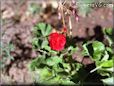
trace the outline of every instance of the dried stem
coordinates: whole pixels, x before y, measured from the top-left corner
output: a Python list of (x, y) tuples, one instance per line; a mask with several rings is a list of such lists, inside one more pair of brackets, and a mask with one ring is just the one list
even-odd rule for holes
[(72, 36), (72, 28), (71, 17), (69, 15), (69, 26), (70, 32), (70, 36)]
[(66, 26), (65, 23), (64, 17), (63, 8), (62, 9), (62, 18), (63, 26)]
[(60, 0), (59, 7), (61, 12), (62, 18), (62, 20), (63, 26), (67, 26), (65, 24), (64, 14), (64, 10), (63, 6), (64, 3), (65, 5), (66, 0), (63, 2), (63, 4), (62, 4), (61, 0)]

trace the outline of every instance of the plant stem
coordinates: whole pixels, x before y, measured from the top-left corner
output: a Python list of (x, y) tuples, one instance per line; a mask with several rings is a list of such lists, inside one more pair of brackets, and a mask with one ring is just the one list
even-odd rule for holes
[(63, 7), (62, 9), (62, 19), (63, 25), (65, 28), (65, 25), (66, 27), (64, 18)]
[(37, 51), (48, 55), (48, 53), (47, 52), (40, 49), (37, 50)]
[(72, 28), (71, 17), (69, 15), (69, 25), (70, 33), (69, 33), (71, 37), (72, 35)]

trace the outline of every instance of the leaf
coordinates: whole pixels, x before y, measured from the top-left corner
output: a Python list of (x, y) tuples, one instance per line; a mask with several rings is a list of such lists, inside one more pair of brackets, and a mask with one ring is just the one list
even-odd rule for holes
[[(111, 72), (112, 74), (114, 71), (114, 67), (110, 67), (112, 68), (101, 68), (100, 71)], [(101, 72), (101, 73), (102, 73), (103, 72)]]
[(105, 68), (105, 70), (110, 72), (114, 72), (114, 67), (110, 67), (112, 68)]
[(106, 36), (107, 41), (108, 40), (109, 45), (110, 47), (113, 43), (112, 37)]
[(105, 61), (97, 61), (96, 64), (96, 68), (92, 70), (91, 69), (91, 73), (97, 70), (97, 71), (101, 76), (105, 76), (110, 77), (110, 74), (114, 71), (113, 68), (113, 60), (109, 60)]
[(33, 31), (32, 31), (35, 37), (41, 37), (42, 35), (41, 31), (38, 27), (37, 24), (35, 27), (34, 25)]
[(113, 50), (109, 47), (106, 47), (106, 50), (112, 54), (113, 54)]
[(59, 64), (56, 65), (53, 65), (52, 69), (54, 70), (56, 74), (59, 72), (63, 72), (65, 70), (59, 66)]
[(84, 49), (82, 53), (84, 56), (91, 56), (92, 60), (97, 61), (95, 60), (100, 60), (102, 55), (103, 55), (103, 54), (105, 50), (105, 45), (101, 42), (98, 41), (94, 41), (91, 43), (92, 42), (88, 43), (90, 42), (83, 44), (83, 49)]
[(53, 56), (49, 58), (47, 58), (46, 63), (46, 64), (50, 66), (57, 65), (57, 64), (62, 62), (62, 59), (57, 56)]
[(14, 45), (11, 43), (5, 44), (4, 45), (2, 41), (0, 45), (1, 51), (1, 55), (0, 60), (1, 58), (0, 63), (0, 69), (4, 68), (6, 65), (8, 60), (9, 61), (14, 60), (14, 58), (11, 54), (11, 51), (15, 50), (14, 49)]
[(103, 43), (98, 41), (94, 41), (92, 44), (94, 53), (93, 52), (93, 56), (92, 59), (96, 60), (100, 60), (101, 57), (103, 52), (104, 52), (105, 48), (104, 44)]
[(48, 46), (44, 46), (44, 49), (47, 50), (50, 54), (55, 55), (58, 53), (58, 52), (51, 49), (50, 46), (46, 45)]
[(113, 43), (113, 38), (114, 40), (113, 35), (113, 29), (111, 28), (106, 28), (104, 29), (103, 30), (104, 35), (105, 33), (105, 38), (108, 40), (109, 44), (110, 47)]
[(105, 70), (99, 69), (97, 72), (102, 76), (106, 77), (110, 77), (111, 76), (110, 72), (109, 72)]
[(90, 55), (87, 47), (87, 46), (86, 42), (84, 45), (83, 43), (83, 49), (82, 54), (85, 56), (89, 56)]
[(42, 48), (42, 49), (46, 46), (48, 46), (48, 41), (45, 37), (45, 40), (44, 38), (40, 39), (42, 38), (35, 38), (37, 37), (33, 38), (32, 43), (34, 49), (38, 49)]
[(108, 35), (112, 35), (113, 29), (111, 28), (105, 28), (103, 31), (104, 34)]
[[(58, 52), (56, 51), (52, 50), (49, 52), (53, 55), (57, 55)], [(60, 58), (60, 57), (59, 56), (59, 58)]]
[(51, 26), (48, 24), (43, 23), (39, 23), (37, 26), (40, 31), (41, 29), (42, 36), (48, 36), (51, 32)]
[(40, 66), (41, 68), (40, 64), (45, 63), (44, 60), (45, 62), (45, 57), (38, 57), (33, 60), (32, 61), (29, 66), (30, 70), (33, 70), (34, 72), (34, 70), (39, 68)]
[(57, 76), (53, 78), (49, 80), (48, 79), (48, 84), (51, 85), (52, 84), (56, 85), (60, 84), (60, 78), (62, 77), (59, 76)]
[(41, 45), (41, 48), (45, 48), (43, 47), (48, 46), (48, 40), (46, 39), (44, 39)]
[(69, 46), (67, 50), (69, 51), (73, 49), (73, 46)]
[(78, 50), (78, 47), (69, 46), (67, 50), (67, 51), (71, 51), (68, 53), (72, 54), (77, 51), (75, 50)]
[(109, 77), (111, 78), (102, 79), (103, 82), (108, 85), (113, 85), (114, 83), (114, 77)]
[(109, 61), (105, 61), (100, 65), (103, 67), (113, 67), (113, 60), (107, 60)]
[(75, 53), (78, 49), (78, 47), (74, 47), (71, 51), (71, 54)]
[(62, 85), (77, 85), (72, 81), (70, 81), (70, 79), (63, 79), (62, 81)]
[(45, 31), (44, 33), (46, 26), (47, 25), (43, 23), (39, 23), (37, 27), (39, 28), (39, 31), (40, 29), (43, 36), (45, 35)]
[(34, 49), (38, 48), (39, 46), (38, 42), (38, 38), (33, 38), (32, 43)]
[(108, 61), (104, 61), (100, 62), (102, 61), (97, 61), (96, 64), (96, 68), (90, 71), (93, 72), (97, 70), (100, 70), (100, 72), (111, 70), (110, 68), (114, 67), (113, 66), (113, 60), (106, 60)]
[(107, 51), (105, 51), (105, 54), (101, 61), (107, 61), (109, 59), (109, 55)]
[(14, 45), (12, 44), (8, 44), (9, 51), (13, 51), (14, 49)]
[(36, 76), (34, 76), (35, 81), (38, 83), (43, 84), (49, 84), (49, 79), (53, 77), (53, 73), (52, 72), (49, 68), (46, 67), (42, 69), (39, 68), (38, 70), (37, 68), (35, 72)]
[(44, 46), (44, 49), (48, 51), (51, 51), (51, 48), (48, 46)]
[(96, 61), (96, 68), (91, 71), (94, 71), (99, 70), (106, 71), (108, 69), (113, 67), (113, 60), (111, 59), (112, 60), (102, 61)]
[(45, 36), (48, 36), (51, 32), (51, 27), (48, 23), (45, 31)]

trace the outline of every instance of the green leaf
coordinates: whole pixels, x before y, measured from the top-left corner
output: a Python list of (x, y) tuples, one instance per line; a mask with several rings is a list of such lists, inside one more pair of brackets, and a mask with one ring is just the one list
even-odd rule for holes
[(14, 45), (12, 44), (8, 44), (9, 51), (13, 51), (14, 49)]
[(112, 60), (102, 61), (96, 61), (96, 68), (91, 71), (93, 71), (96, 70), (94, 71), (101, 69), (99, 70), (106, 71), (108, 69), (113, 67), (113, 60), (111, 59)]
[(48, 36), (51, 32), (52, 30), (50, 25), (48, 23), (45, 31), (45, 36)]
[(113, 29), (111, 28), (107, 28), (103, 30), (104, 34), (108, 35), (112, 35)]
[(51, 51), (51, 48), (48, 46), (44, 46), (44, 49), (48, 51)]
[(101, 68), (100, 70), (102, 74), (102, 71), (108, 72), (109, 74), (109, 72), (112, 73), (114, 72), (114, 67), (110, 67), (112, 68)]
[(105, 49), (105, 47), (103, 43), (98, 41), (94, 41), (92, 44), (94, 53), (93, 52), (93, 57), (91, 57), (95, 60), (100, 60), (101, 57)]
[(45, 38), (46, 39), (42, 38), (43, 39), (38, 38), (34, 37), (36, 38), (33, 38), (32, 43), (34, 49), (38, 49), (42, 48), (42, 49), (46, 46), (48, 46), (48, 40)]
[(51, 26), (48, 24), (43, 23), (39, 23), (37, 26), (38, 29), (41, 30), (42, 36), (48, 36), (51, 32)]
[(49, 82), (47, 81), (53, 77), (53, 73), (52, 72), (49, 68), (45, 67), (46, 68), (40, 69), (35, 70), (38, 71), (39, 80), (36, 82), (43, 84), (48, 84)]
[(66, 63), (62, 63), (63, 67), (64, 67), (65, 71), (69, 73), (71, 69), (71, 68), (70, 64)]
[[(53, 55), (57, 55), (58, 52), (56, 51), (52, 50), (49, 52)], [(59, 56), (59, 58), (60, 58), (60, 57)]]
[(105, 37), (108, 41), (110, 47), (113, 43), (113, 38), (114, 40), (113, 36), (114, 38), (113, 33), (113, 29), (111, 28), (107, 28), (103, 29), (103, 31), (104, 35), (105, 33)]
[(46, 39), (44, 39), (41, 45), (41, 48), (45, 48), (43, 47), (48, 46), (48, 40)]
[(34, 27), (32, 31), (35, 37), (41, 37), (42, 35), (41, 31), (38, 27), (37, 25), (35, 26)]
[(12, 43), (4, 44), (2, 43), (4, 42), (1, 42), (0, 47), (2, 49), (1, 52), (2, 53), (0, 63), (0, 69), (5, 67), (7, 65), (5, 64), (7, 60), (11, 60), (10, 61), (15, 59), (13, 58), (15, 57), (11, 56), (11, 51), (15, 50), (14, 49), (14, 45)]
[(43, 36), (45, 35), (45, 31), (46, 25), (45, 23), (39, 23), (38, 26), (39, 30), (40, 29)]
[(71, 51), (68, 53), (72, 54), (77, 51), (75, 50), (78, 50), (78, 47), (69, 46), (67, 50), (67, 51)]
[(103, 57), (101, 61), (107, 61), (109, 59), (109, 55), (107, 51), (105, 51), (105, 55)]
[(110, 47), (113, 43), (112, 37), (106, 36), (107, 41), (108, 40), (109, 45)]
[(96, 71), (102, 76), (106, 77), (110, 77), (111, 76), (111, 72), (107, 71), (105, 70), (107, 69), (102, 70), (104, 69), (102, 68)]
[(57, 76), (53, 78), (49, 80), (48, 79), (48, 84), (52, 85), (51, 84), (57, 85), (60, 84), (60, 78), (62, 77), (59, 76)]
[(104, 70), (111, 72), (114, 72), (114, 67), (110, 67), (112, 68), (105, 68)]
[(109, 61), (105, 61), (100, 65), (103, 67), (113, 67), (113, 60), (107, 60)]
[(56, 72), (54, 73), (62, 72), (65, 70), (59, 66), (59, 64), (55, 65), (53, 65), (52, 69)]
[(38, 38), (33, 38), (32, 43), (34, 49), (35, 49), (39, 47), (38, 42)]
[(83, 43), (83, 48), (82, 55), (87, 56), (89, 56), (90, 55), (87, 47), (87, 46), (86, 42), (84, 45)]
[(48, 51), (51, 55), (57, 55), (58, 52), (51, 49), (50, 46), (46, 45), (48, 46), (44, 46), (44, 49)]
[(30, 70), (34, 70), (33, 71), (36, 69), (40, 68), (41, 66), (40, 65), (46, 62), (43, 61), (45, 61), (45, 57), (38, 57), (33, 60), (31, 62), (29, 66)]
[(84, 49), (82, 53), (84, 56), (91, 56), (91, 59), (95, 61), (96, 61), (100, 60), (104, 53), (105, 53), (105, 55), (103, 59), (105, 59), (105, 60), (109, 58), (109, 56), (107, 52), (106, 50), (105, 52), (105, 46), (102, 42), (96, 41), (92, 41), (94, 42), (90, 42), (83, 44), (83, 49)]
[(69, 46), (67, 50), (69, 51), (73, 49), (73, 46)]
[(113, 85), (114, 83), (114, 77), (109, 77), (111, 78), (102, 79), (103, 82), (108, 85)]
[(113, 50), (109, 47), (106, 47), (106, 50), (112, 54), (113, 54)]
[(46, 59), (46, 64), (50, 66), (57, 65), (57, 64), (62, 62), (62, 59), (57, 56), (52, 56), (54, 57), (50, 57)]
[(72, 81), (70, 81), (70, 79), (63, 79), (62, 81), (62, 85), (77, 85)]
[(90, 42), (83, 44), (83, 49), (84, 49), (82, 53), (84, 56), (91, 56), (92, 60), (97, 61), (95, 60), (100, 60), (105, 50), (105, 46), (102, 42), (96, 41), (94, 41), (91, 43), (92, 42), (88, 43)]

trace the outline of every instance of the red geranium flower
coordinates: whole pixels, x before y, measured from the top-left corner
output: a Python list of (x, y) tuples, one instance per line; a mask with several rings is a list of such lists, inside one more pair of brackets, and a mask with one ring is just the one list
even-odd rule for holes
[(51, 48), (52, 49), (58, 51), (63, 50), (66, 43), (66, 37), (62, 34), (57, 33), (55, 32), (56, 33), (51, 33), (49, 37), (49, 44)]

